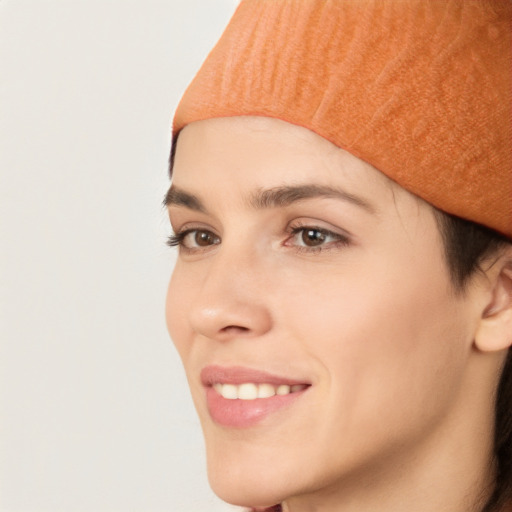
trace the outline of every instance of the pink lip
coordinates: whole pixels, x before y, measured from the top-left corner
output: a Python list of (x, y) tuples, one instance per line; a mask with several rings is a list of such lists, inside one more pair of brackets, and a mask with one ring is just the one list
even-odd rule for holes
[(268, 383), (277, 386), (285, 384), (289, 385), (306, 384), (310, 382), (275, 375), (262, 371), (238, 366), (230, 367), (224, 367), (212, 365), (204, 368), (201, 372), (201, 381), (204, 386), (211, 386), (216, 383), (221, 383), (238, 385), (249, 382), (259, 384)]
[[(205, 386), (208, 410), (213, 421), (225, 427), (240, 428), (247, 428), (255, 425), (274, 412), (290, 405), (306, 392), (309, 387), (310, 383), (295, 379), (284, 377), (253, 369), (241, 367), (206, 366), (201, 372), (201, 382)], [(240, 385), (248, 382), (258, 384), (268, 383), (275, 386), (284, 385), (308, 384), (308, 388), (303, 390), (285, 395), (278, 395), (268, 398), (260, 398), (252, 400), (228, 399), (223, 398), (212, 386), (217, 383)]]

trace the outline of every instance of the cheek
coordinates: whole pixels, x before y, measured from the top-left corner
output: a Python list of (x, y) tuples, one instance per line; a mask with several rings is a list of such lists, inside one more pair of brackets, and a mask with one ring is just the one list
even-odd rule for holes
[(183, 274), (178, 263), (177, 263), (170, 280), (168, 287), (166, 301), (166, 312), (165, 310), (167, 328), (171, 338), (182, 360), (185, 360), (190, 350), (188, 320), (186, 312), (189, 311), (192, 299), (192, 288), (190, 280), (184, 281)]
[(345, 274), (331, 274), (329, 280), (318, 280), (318, 285), (301, 294), (296, 290), (288, 294), (287, 308), (288, 324), (294, 326), (293, 337), (300, 339), (304, 347), (317, 361), (325, 377), (326, 403), (337, 429), (342, 424), (353, 430), (354, 435), (365, 430), (365, 425), (372, 425), (372, 435), (376, 435), (375, 425), (382, 425), (387, 432), (394, 428), (397, 433), (421, 428), (438, 418), (453, 400), (464, 370), (470, 334), (460, 304), (453, 298), (447, 286), (444, 271), (433, 271), (426, 275), (407, 271), (405, 266), (395, 273), (380, 271), (379, 266), (367, 265), (357, 271)]

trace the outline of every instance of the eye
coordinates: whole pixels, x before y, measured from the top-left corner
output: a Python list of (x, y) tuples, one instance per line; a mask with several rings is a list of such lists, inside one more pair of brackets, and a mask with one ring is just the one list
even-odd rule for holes
[(310, 249), (315, 250), (320, 250), (343, 245), (348, 245), (350, 242), (349, 237), (323, 228), (312, 226), (299, 226), (301, 227), (292, 228), (292, 235), (285, 243), (285, 245), (291, 245), (304, 250)]
[(220, 238), (209, 230), (199, 229), (188, 229), (170, 236), (167, 243), (171, 247), (179, 246), (181, 248), (191, 251), (208, 247), (214, 245), (220, 244)]

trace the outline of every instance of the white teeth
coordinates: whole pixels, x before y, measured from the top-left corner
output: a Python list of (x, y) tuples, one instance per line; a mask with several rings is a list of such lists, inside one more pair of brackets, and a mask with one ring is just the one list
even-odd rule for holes
[(301, 391), (308, 386), (304, 384), (292, 385), (282, 385), (276, 386), (266, 383), (261, 384), (249, 383), (244, 383), (239, 385), (216, 383), (213, 386), (217, 393), (226, 399), (232, 399), (253, 400), (257, 398), (269, 398), (275, 395), (281, 396), (296, 392)]
[(238, 398), (245, 400), (255, 400), (258, 396), (258, 385), (251, 383), (243, 383), (238, 388)]
[(258, 398), (267, 398), (271, 397), (275, 395), (275, 387), (269, 384), (260, 384), (258, 387)]
[(224, 399), (237, 399), (238, 397), (238, 387), (235, 385), (229, 384), (225, 384), (223, 385), (222, 386), (221, 393)]
[(291, 389), (292, 388), (288, 385), (281, 385), (277, 387), (276, 394), (279, 395), (286, 395), (290, 393)]

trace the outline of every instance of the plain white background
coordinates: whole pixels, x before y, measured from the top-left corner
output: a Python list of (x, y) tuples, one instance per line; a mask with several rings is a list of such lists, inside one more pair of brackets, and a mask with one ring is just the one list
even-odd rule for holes
[(175, 254), (164, 245), (170, 230), (160, 203), (168, 185), (167, 171), (172, 113), (184, 89), (223, 30), (236, 5), (236, 0), (0, 0), (0, 512), (161, 512), (214, 512), (229, 509), (213, 496), (206, 482), (203, 441), (180, 363), (166, 332), (163, 301)]

